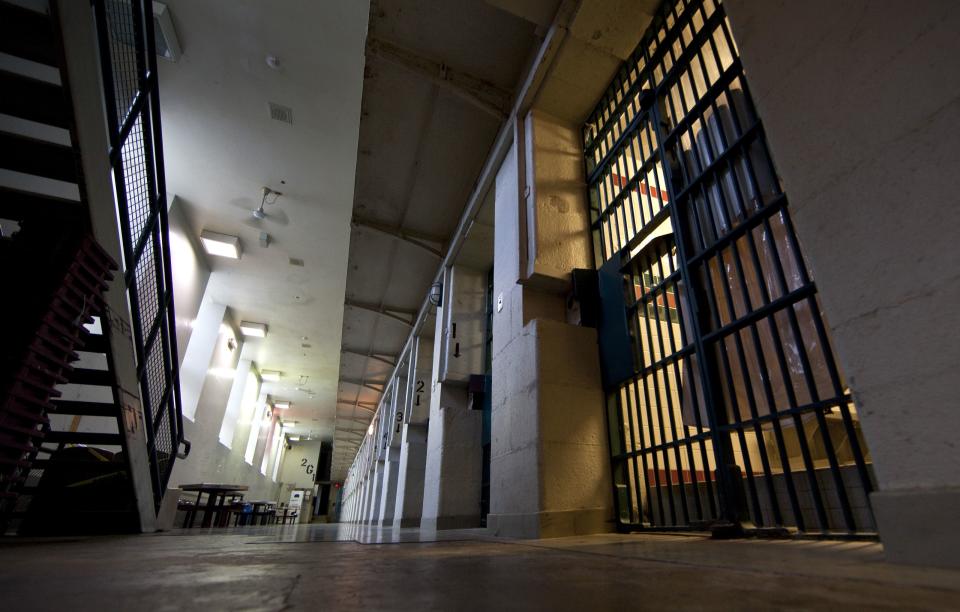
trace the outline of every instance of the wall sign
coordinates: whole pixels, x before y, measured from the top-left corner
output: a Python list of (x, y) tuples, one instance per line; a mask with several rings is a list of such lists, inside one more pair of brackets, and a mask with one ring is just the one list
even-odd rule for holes
[(301, 458), (301, 467), (304, 467), (307, 475), (313, 475), (315, 467), (313, 464), (309, 464), (307, 458)]

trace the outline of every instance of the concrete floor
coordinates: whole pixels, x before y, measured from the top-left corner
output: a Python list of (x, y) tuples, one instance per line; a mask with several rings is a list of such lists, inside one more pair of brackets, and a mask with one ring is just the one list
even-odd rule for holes
[(306, 525), (207, 530), (178, 530), (162, 534), (118, 537), (0, 540), (0, 606), (8, 610), (288, 610), (436, 610), (819, 609), (960, 610), (960, 571), (885, 564), (880, 544), (813, 541), (714, 541), (698, 536), (652, 535), (605, 535), (533, 541), (494, 539), (479, 531), (456, 531), (422, 534), (417, 529), (382, 530), (330, 525)]

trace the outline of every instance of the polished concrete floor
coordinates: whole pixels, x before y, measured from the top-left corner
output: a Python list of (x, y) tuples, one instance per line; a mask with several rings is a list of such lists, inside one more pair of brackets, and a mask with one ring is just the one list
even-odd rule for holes
[(204, 530), (179, 530), (161, 534), (117, 537), (0, 540), (0, 607), (7, 610), (329, 610), (685, 610), (689, 609), (746, 610), (960, 610), (960, 571), (886, 564), (879, 544), (812, 541), (714, 541), (698, 536), (656, 535), (608, 535), (528, 541), (489, 538), (481, 531), (454, 531), (425, 534), (417, 530), (383, 530), (331, 525), (303, 525)]

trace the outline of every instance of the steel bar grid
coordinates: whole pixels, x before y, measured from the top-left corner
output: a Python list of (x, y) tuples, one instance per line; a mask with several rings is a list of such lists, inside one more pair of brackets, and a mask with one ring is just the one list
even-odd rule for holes
[(622, 66), (582, 130), (597, 268), (615, 259), (623, 278), (623, 305), (633, 354), (632, 375), (606, 388), (614, 490), (620, 524), (623, 529), (691, 529), (717, 524), (786, 528), (800, 534), (857, 537), (876, 532), (867, 497), (874, 486), (871, 465), (852, 398), (838, 366), (813, 279), (804, 261), (788, 207), (720, 0), (666, 0), (633, 54)]

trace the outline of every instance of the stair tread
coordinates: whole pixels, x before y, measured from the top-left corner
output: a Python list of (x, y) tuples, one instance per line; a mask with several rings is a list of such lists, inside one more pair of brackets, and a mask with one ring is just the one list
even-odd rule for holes
[(82, 401), (54, 400), (54, 409), (57, 414), (69, 414), (85, 416), (102, 416), (115, 417), (119, 415), (119, 409), (114, 403), (105, 403)]
[(121, 435), (117, 433), (79, 432), (52, 431), (47, 434), (45, 441), (59, 443), (94, 444), (119, 445), (122, 440)]
[(71, 121), (65, 102), (63, 87), (0, 69), (0, 92), (4, 92), (0, 97), (0, 113), (62, 128), (69, 128)]
[(115, 382), (113, 374), (108, 370), (100, 370), (75, 368), (73, 372), (69, 373), (67, 379), (70, 384), (75, 384), (112, 387)]
[(0, 1), (0, 51), (19, 57), (51, 66), (58, 66), (57, 47), (50, 16), (23, 7)]

